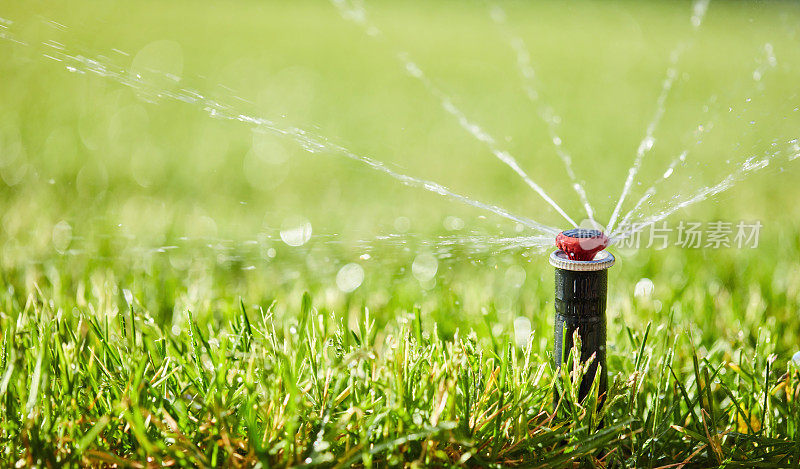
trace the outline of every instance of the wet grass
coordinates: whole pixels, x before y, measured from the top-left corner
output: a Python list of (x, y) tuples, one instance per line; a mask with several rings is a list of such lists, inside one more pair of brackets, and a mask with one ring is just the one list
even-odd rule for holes
[[(208, 118), (201, 109), (175, 102), (148, 103), (135, 91), (100, 77), (66, 72), (37, 48), (0, 43), (0, 176), (0, 465), (6, 466), (369, 467), (400, 466), (796, 467), (800, 462), (800, 364), (793, 360), (800, 334), (800, 251), (797, 164), (779, 161), (719, 198), (677, 213), (673, 220), (763, 221), (758, 249), (615, 249), (619, 262), (609, 273), (608, 356), (609, 392), (601, 409), (594, 394), (578, 403), (572, 386), (583, 366), (571, 362), (560, 376), (551, 368), (553, 273), (540, 253), (450, 243), (471, 236), (517, 236), (517, 226), (396, 184), (346, 160), (305, 152), (290, 140), (265, 138), (247, 126)], [(467, 135), (392, 59), (392, 46), (407, 50), (471, 117), (485, 125), (574, 217), (581, 213), (544, 128), (515, 78), (515, 58), (482, 4), (431, 3), (424, 8), (387, 2), (367, 3), (389, 39), (371, 42), (327, 3), (115, 4), (35, 2), (0, 8), (24, 39), (51, 40), (123, 66), (181, 68), (184, 84), (225, 99), (248, 98), (244, 109), (285, 123), (310, 128), (356, 151), (547, 223), (559, 225), (559, 217)], [(707, 23), (691, 40), (688, 4), (579, 3), (562, 6), (506, 3), (510, 26), (529, 44), (545, 98), (564, 116), (559, 129), (573, 156), (597, 210), (608, 217), (651, 114), (671, 49), (683, 41), (692, 42), (680, 61), (685, 76), (677, 82), (641, 178), (652, 182), (682, 149), (691, 149), (688, 161), (660, 189), (652, 207), (726, 176), (740, 160), (793, 136), (798, 125), (796, 7), (789, 4), (711, 4)], [(299, 215), (313, 225), (313, 236), (302, 246), (289, 246), (280, 238), (281, 225)], [(364, 270), (364, 280), (354, 291), (336, 285), (343, 267), (354, 262)], [(779, 65), (769, 67), (764, 44), (772, 45)], [(715, 129), (698, 140), (697, 125), (711, 123)], [(634, 187), (633, 202), (647, 188)]]
[[(547, 301), (549, 291), (532, 284), (533, 298), (521, 293), (510, 312), (502, 312), (460, 279), (445, 280), (423, 295), (434, 307), (423, 307), (401, 293), (414, 287), (401, 281), (392, 286), (398, 293), (367, 309), (365, 301), (373, 292), (348, 297), (343, 308), (325, 301), (323, 288), (312, 288), (316, 296), (275, 287), (268, 275), (236, 283), (227, 268), (198, 260), (191, 270), (209, 277), (189, 280), (156, 257), (142, 273), (131, 274), (124, 264), (91, 270), (72, 279), (59, 269), (41, 277), (26, 269), (31, 292), (25, 295), (24, 279), (5, 273), (1, 395), (4, 460), (51, 467), (72, 464), (224, 466), (349, 465), (566, 465), (579, 462), (601, 466), (659, 467), (673, 464), (788, 467), (798, 461), (800, 370), (788, 357), (795, 344), (798, 276), (791, 276), (790, 301), (782, 291), (759, 291), (742, 275), (718, 286), (714, 295), (695, 283), (672, 289), (660, 285), (656, 299), (623, 300), (627, 274), (613, 275), (609, 346), (610, 385), (605, 407), (597, 410), (595, 393), (579, 404), (570, 383), (582, 374), (579, 364), (565, 368), (564, 375), (553, 374), (548, 353), (552, 311), (528, 305)], [(177, 305), (196, 283), (208, 285), (206, 304), (181, 312), (182, 321), (169, 325), (151, 305)], [(517, 344), (512, 316), (529, 317), (535, 330)], [(473, 282), (490, 281), (492, 272), (468, 275)], [(564, 396), (554, 413), (553, 390)], [(472, 303), (485, 305), (483, 312), (463, 307)], [(703, 280), (716, 283), (713, 272), (703, 272)], [(58, 275), (61, 294), (54, 293), (54, 275)], [(659, 311), (654, 310), (654, 301), (664, 301)]]

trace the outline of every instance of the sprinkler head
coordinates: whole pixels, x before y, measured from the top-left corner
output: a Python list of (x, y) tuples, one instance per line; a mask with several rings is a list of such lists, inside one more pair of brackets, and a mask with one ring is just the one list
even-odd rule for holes
[(568, 258), (572, 260), (583, 261), (590, 261), (594, 259), (596, 253), (606, 248), (609, 244), (609, 238), (599, 230), (575, 228), (563, 231), (556, 236), (556, 246), (567, 254)]

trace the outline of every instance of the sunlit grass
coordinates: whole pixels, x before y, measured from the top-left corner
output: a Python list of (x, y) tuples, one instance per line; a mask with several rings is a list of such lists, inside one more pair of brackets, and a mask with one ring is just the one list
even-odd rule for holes
[[(796, 163), (779, 161), (720, 197), (676, 214), (674, 220), (763, 221), (759, 248), (614, 250), (619, 262), (609, 271), (608, 336), (609, 394), (600, 410), (595, 395), (577, 403), (569, 379), (551, 369), (553, 270), (538, 251), (499, 249), (467, 238), (534, 235), (510, 222), (402, 185), (327, 151), (308, 155), (295, 141), (253, 131), (252, 126), (211, 118), (200, 106), (154, 99), (104, 77), (69, 72), (36, 48), (0, 41), (0, 331), (0, 465), (55, 467), (66, 465), (172, 466), (551, 466), (580, 464), (615, 467), (704, 466), (792, 466), (800, 462), (800, 372), (792, 357), (798, 350), (800, 298), (800, 230)], [(320, 134), (354, 151), (545, 223), (559, 225), (559, 216), (458, 126), (392, 58), (397, 49), (407, 51), (471, 118), (482, 124), (573, 217), (582, 215), (543, 123), (522, 91), (514, 55), (482, 3), (366, 3), (388, 39), (373, 42), (325, 2), (206, 4), (202, 2), (121, 4), (17, 4), (0, 8), (21, 38), (56, 41), (75, 51), (145, 73), (150, 65), (183, 76), (180, 85), (240, 104), (245, 111)], [(711, 4), (705, 27), (690, 37), (689, 4), (575, 2), (565, 5), (508, 3), (509, 26), (529, 47), (544, 98), (563, 118), (558, 131), (603, 222), (609, 217), (654, 106), (672, 49), (686, 41), (675, 88), (627, 209), (680, 151), (691, 150), (687, 162), (661, 187), (653, 207), (721, 179), (746, 158), (798, 135), (796, 12), (794, 4)], [(769, 66), (764, 44), (773, 48), (778, 65)], [(714, 126), (698, 143), (698, 124)], [(564, 372), (580, 376), (580, 365), (571, 363)], [(655, 285), (634, 296), (637, 282)]]

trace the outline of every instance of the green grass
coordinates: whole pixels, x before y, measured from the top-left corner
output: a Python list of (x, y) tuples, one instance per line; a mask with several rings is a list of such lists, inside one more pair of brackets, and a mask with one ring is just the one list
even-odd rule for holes
[[(577, 403), (570, 382), (580, 375), (580, 364), (570, 364), (560, 376), (552, 369), (553, 273), (544, 256), (524, 250), (475, 249), (446, 243), (449, 236), (516, 236), (515, 224), (401, 185), (335, 154), (308, 154), (291, 140), (264, 136), (281, 163), (253, 157), (254, 129), (242, 124), (211, 119), (198, 107), (175, 102), (148, 103), (134, 90), (98, 76), (70, 73), (40, 54), (47, 48), (0, 42), (0, 426), (0, 466), (100, 466), (464, 466), (771, 467), (800, 465), (800, 365), (792, 361), (800, 334), (800, 216), (797, 162), (776, 162), (719, 197), (678, 212), (670, 221), (761, 220), (764, 225), (758, 249), (613, 250), (619, 261), (609, 272), (608, 333), (609, 393), (601, 410), (595, 396)], [(407, 51), (471, 118), (483, 125), (577, 219), (582, 212), (541, 122), (522, 92), (513, 54), (481, 2), (367, 3), (368, 12), (387, 34), (385, 40), (371, 40), (326, 2), (178, 2), (29, 2), (0, 7), (0, 15), (31, 45), (51, 39), (90, 57), (105, 56), (122, 68), (157, 65), (182, 75), (181, 84), (229, 101), (240, 95), (248, 112), (309, 129), (394, 167), (549, 224), (561, 225), (558, 215), (466, 133), (392, 58), (397, 49)], [(674, 90), (628, 209), (680, 150), (691, 149), (687, 165), (659, 189), (650, 214), (675, 195), (718, 182), (741, 161), (797, 134), (800, 65), (795, 4), (712, 2), (703, 28), (691, 34), (689, 3), (579, 2), (546, 4), (505, 3), (511, 30), (525, 40), (536, 67), (542, 95), (564, 119), (558, 130), (603, 221), (608, 218), (652, 113), (671, 49), (686, 42)], [(282, 224), (293, 215), (309, 220), (315, 235), (302, 247), (287, 246), (278, 235)], [(337, 288), (337, 272), (351, 262), (365, 270), (364, 282), (349, 294)], [(418, 281), (411, 264), (428, 253), (439, 259), (433, 280)], [(752, 72), (764, 65), (767, 42), (779, 61), (754, 83)], [(635, 296), (635, 284), (652, 279), (654, 292)], [(710, 122), (715, 127), (696, 145), (696, 127)], [(447, 216), (463, 219), (463, 230), (443, 224)], [(554, 390), (565, 399), (553, 409)]]

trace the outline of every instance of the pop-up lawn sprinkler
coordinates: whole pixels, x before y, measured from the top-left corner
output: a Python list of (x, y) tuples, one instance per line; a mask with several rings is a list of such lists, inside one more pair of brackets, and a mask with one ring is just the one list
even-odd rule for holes
[(608, 238), (598, 230), (576, 228), (559, 233), (556, 239), (557, 250), (550, 255), (550, 262), (555, 268), (555, 285), (554, 364), (557, 369), (566, 360), (573, 345), (573, 335), (577, 329), (581, 342), (580, 361), (585, 362), (594, 354), (594, 359), (582, 379), (579, 389), (579, 400), (585, 398), (588, 394), (597, 373), (597, 366), (601, 367), (599, 379), (599, 396), (604, 396), (607, 389), (606, 348), (606, 322), (607, 270), (616, 261), (612, 254), (604, 250), (609, 244)]

